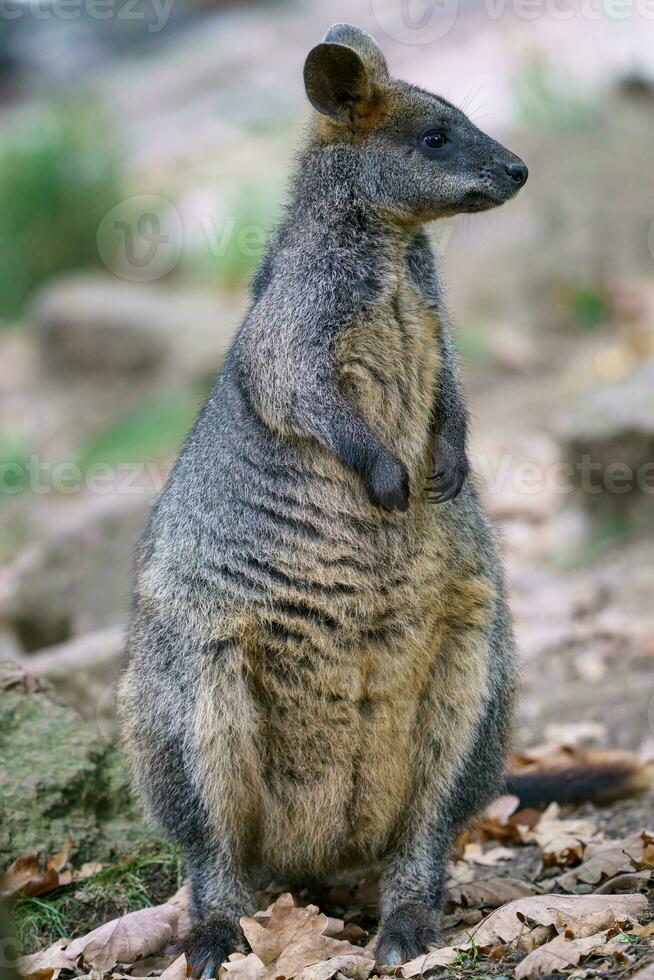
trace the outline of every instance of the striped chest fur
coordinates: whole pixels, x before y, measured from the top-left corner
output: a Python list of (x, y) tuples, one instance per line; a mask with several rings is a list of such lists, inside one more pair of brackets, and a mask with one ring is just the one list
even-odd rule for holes
[[(438, 601), (435, 595), (433, 513), (421, 492), (430, 459), (430, 419), (438, 368), (437, 343), (438, 320), (409, 280), (401, 282), (389, 307), (361, 318), (339, 338), (336, 350), (338, 379), (347, 397), (372, 428), (405, 460), (415, 490), (408, 515), (390, 515), (370, 508), (356, 479), (326, 453), (306, 454), (307, 479), (300, 486), (303, 520), (320, 522), (321, 537), (317, 543), (308, 535), (270, 543), (259, 540), (249, 562), (267, 582), (265, 599), (248, 607), (235, 630), (241, 641), (235, 650), (232, 677), (238, 680), (239, 700), (223, 707), (220, 725), (226, 725), (225, 710), (232, 713), (241, 741), (219, 751), (238, 751), (238, 764), (226, 769), (222, 756), (220, 773), (232, 773), (237, 832), (255, 849), (254, 861), (275, 856), (279, 873), (301, 870), (319, 874), (332, 867), (373, 859), (383, 853), (402, 814), (412, 778), (420, 701), (438, 647)], [(208, 676), (198, 728), (209, 733), (215, 725), (216, 692)], [(247, 787), (241, 800), (237, 785)]]
[(390, 302), (364, 315), (338, 339), (336, 348), (337, 378), (348, 399), (379, 437), (403, 459), (411, 474), (417, 476), (425, 460), (435, 388), (438, 382), (438, 361), (437, 342), (440, 323), (433, 310), (411, 280), (407, 272), (399, 281)]

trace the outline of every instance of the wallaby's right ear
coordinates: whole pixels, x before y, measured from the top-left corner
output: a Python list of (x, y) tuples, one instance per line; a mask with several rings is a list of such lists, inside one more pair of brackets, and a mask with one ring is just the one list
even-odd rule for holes
[(318, 112), (340, 122), (350, 121), (373, 102), (374, 94), (374, 85), (367, 68), (359, 53), (347, 45), (336, 43), (322, 42), (312, 49), (307, 57), (304, 68), (304, 79), (306, 92), (310, 102)]

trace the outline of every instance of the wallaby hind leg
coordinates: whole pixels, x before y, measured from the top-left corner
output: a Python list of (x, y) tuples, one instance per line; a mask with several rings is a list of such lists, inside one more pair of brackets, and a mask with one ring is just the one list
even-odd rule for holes
[[(238, 849), (227, 830), (220, 835), (216, 811), (223, 801), (217, 796), (212, 820), (205, 800), (204, 775), (198, 764), (199, 753), (194, 721), (199, 709), (198, 685), (193, 683), (193, 662), (186, 652), (191, 646), (171, 625), (164, 629), (155, 622), (140, 622), (139, 639), (120, 684), (119, 705), (139, 787), (150, 814), (169, 836), (182, 847), (190, 883), (192, 930), (180, 943), (180, 951), (187, 952), (194, 976), (217, 976), (216, 971), (229, 954), (244, 946), (239, 921), (242, 914), (257, 910), (246, 874), (237, 857)], [(170, 668), (173, 663), (183, 664), (179, 676)]]
[(236, 864), (225, 851), (215, 845), (193, 847), (186, 855), (186, 868), (189, 879), (191, 894), (191, 913), (193, 928), (178, 944), (179, 951), (187, 953), (193, 977), (217, 977), (220, 965), (232, 952), (244, 950), (244, 940), (239, 921), (242, 915), (254, 912), (256, 908), (253, 895)]
[(179, 942), (179, 951), (187, 953), (193, 976), (216, 977), (219, 966), (231, 953), (243, 949), (244, 941), (239, 922), (241, 915), (256, 911), (255, 901), (246, 874), (235, 857), (237, 849), (219, 840), (211, 824), (204, 802), (184, 760), (182, 739), (149, 740), (149, 751), (140, 757), (139, 780), (151, 812), (171, 837), (181, 845), (185, 858), (185, 865), (190, 885), (192, 931)]
[[(428, 946), (439, 941), (439, 918), (445, 899), (446, 870), (453, 840), (467, 822), (500, 792), (513, 712), (512, 642), (500, 617), (492, 632), (488, 655), (491, 666), (487, 686), (482, 682), (470, 687), (471, 676), (462, 674), (457, 685), (454, 681), (458, 656), (443, 655), (437, 662), (442, 674), (433, 678), (434, 695), (441, 694), (439, 712), (435, 702), (431, 707), (432, 725), (423, 734), (423, 764), (427, 779), (416, 791), (414, 808), (400, 841), (388, 860), (382, 883), (382, 920), (376, 944), (376, 956), (379, 963), (398, 965), (426, 951)], [(463, 635), (455, 636), (449, 641), (467, 661), (458, 660), (461, 671), (474, 662), (475, 641), (471, 632), (467, 643)], [(485, 686), (486, 698), (474, 718), (471, 701)], [(429, 784), (429, 776), (440, 772), (455, 772), (454, 779)]]

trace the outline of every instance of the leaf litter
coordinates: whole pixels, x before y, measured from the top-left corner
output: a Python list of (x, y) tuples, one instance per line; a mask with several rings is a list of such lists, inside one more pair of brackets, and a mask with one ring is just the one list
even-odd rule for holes
[[(251, 952), (232, 954), (219, 970), (220, 980), (368, 980), (384, 973), (410, 978), (446, 971), (459, 977), (468, 969), (514, 976), (516, 980), (567, 974), (574, 980), (585, 980), (608, 970), (631, 971), (643, 962), (642, 980), (654, 980), (645, 964), (654, 957), (654, 924), (637, 921), (646, 914), (648, 899), (639, 892), (650, 886), (654, 867), (654, 832), (643, 830), (617, 840), (608, 839), (592, 819), (565, 815), (555, 803), (544, 810), (520, 809), (518, 797), (506, 795), (493, 802), (476, 825), (457, 841), (448, 877), (448, 904), (443, 921), (451, 942), (394, 969), (375, 963), (370, 934), (378, 899), (376, 883), (366, 876), (335, 884), (325, 896), (331, 918), (300, 894), (297, 901), (279, 885), (268, 886), (268, 907), (240, 921)], [(23, 980), (53, 980), (91, 977), (95, 980), (184, 980), (190, 970), (185, 955), (177, 956), (171, 947), (190, 927), (187, 884), (164, 904), (127, 913), (72, 941), (63, 939), (15, 963)], [(44, 862), (32, 854), (16, 860), (6, 872), (0, 887), (6, 897), (34, 896), (87, 877), (102, 866), (91, 863), (75, 871), (70, 864), (71, 840)], [(522, 847), (540, 859), (540, 869), (516, 877), (514, 866)], [(562, 749), (551, 745), (534, 749), (529, 765)]]
[(36, 897), (72, 883), (82, 881), (101, 870), (102, 865), (97, 862), (87, 862), (78, 870), (74, 870), (68, 865), (73, 842), (69, 836), (59, 852), (48, 857), (45, 862), (40, 861), (38, 855), (32, 854), (19, 857), (8, 867), (0, 880), (0, 899), (11, 899), (20, 894), (30, 897)]

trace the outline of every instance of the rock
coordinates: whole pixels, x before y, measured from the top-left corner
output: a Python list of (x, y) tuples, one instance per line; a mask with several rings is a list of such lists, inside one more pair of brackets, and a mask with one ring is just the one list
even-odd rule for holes
[(133, 550), (149, 513), (150, 501), (146, 494), (115, 496), (94, 498), (88, 506), (77, 509), (71, 522), (44, 541), (36, 543), (23, 552), (13, 563), (0, 569), (0, 623), (17, 635), (24, 651), (29, 652), (66, 641), (87, 632), (124, 623), (129, 609)]
[(18, 665), (10, 661), (0, 665), (0, 869), (20, 855), (37, 852), (53, 852), (59, 849), (69, 835), (73, 838), (75, 864), (90, 860), (110, 860), (119, 854), (125, 854), (151, 837), (133, 801), (123, 754), (99, 738), (70, 708), (59, 705), (52, 699), (48, 685), (24, 673)]
[(165, 285), (126, 282), (107, 275), (76, 275), (56, 280), (41, 289), (27, 315), (33, 328), (28, 332), (35, 348), (32, 373), (23, 388), (31, 395), (21, 407), (22, 430), (31, 449), (46, 464), (57, 464), (64, 460), (77, 460), (82, 451), (135, 413), (178, 397), (201, 402), (208, 385), (219, 369), (242, 313), (243, 299)]
[(49, 378), (54, 374), (64, 380), (86, 375), (106, 377), (153, 373), (169, 374), (177, 380), (202, 379), (219, 368), (238, 320), (239, 303), (229, 307), (215, 294), (123, 281), (115, 277), (95, 275), (78, 275), (57, 280), (39, 291), (31, 310), (42, 361)]
[(566, 412), (560, 426), (563, 455), (574, 471), (574, 483), (583, 494), (583, 502), (590, 512), (611, 514), (623, 517), (628, 514), (638, 520), (641, 514), (646, 517), (643, 526), (652, 529), (651, 513), (654, 497), (654, 358), (646, 361), (629, 376), (615, 383), (605, 385), (581, 397)]
[(84, 635), (71, 641), (53, 646), (24, 659), (22, 664), (28, 672), (52, 683), (58, 699), (72, 707), (109, 742), (115, 744), (117, 733), (114, 699), (114, 686), (119, 670), (125, 643), (125, 630), (121, 627), (113, 627)]

